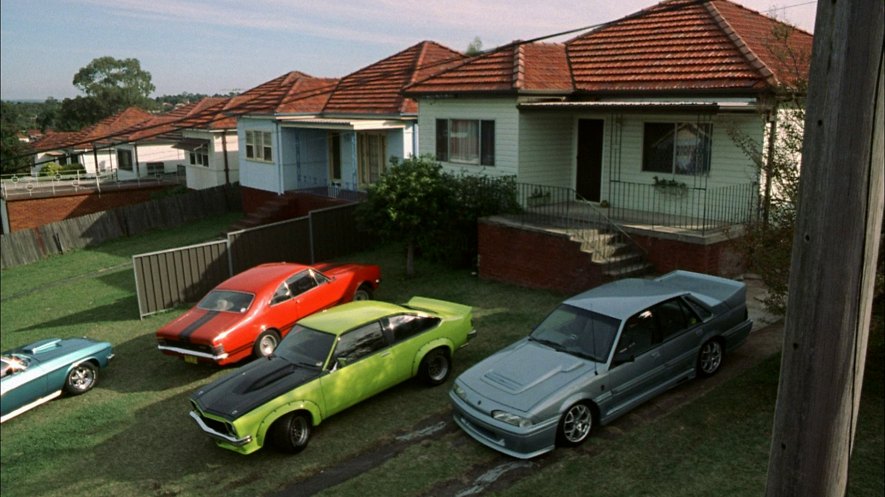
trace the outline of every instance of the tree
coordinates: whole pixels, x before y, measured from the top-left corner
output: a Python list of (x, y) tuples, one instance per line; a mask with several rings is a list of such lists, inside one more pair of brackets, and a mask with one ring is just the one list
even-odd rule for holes
[(761, 202), (761, 218), (748, 224), (742, 246), (751, 269), (760, 275), (769, 291), (764, 304), (772, 311), (783, 313), (786, 303), (793, 235), (798, 209), (800, 169), (805, 117), (805, 97), (807, 93), (807, 71), (810, 54), (795, 51), (788, 42), (795, 28), (787, 24), (776, 24), (770, 35), (768, 50), (790, 74), (789, 83), (778, 89), (773, 106), (768, 112), (775, 118), (763, 143), (734, 127), (729, 127), (727, 131), (732, 139), (755, 164), (764, 185)]
[(26, 129), (25, 120), (16, 105), (2, 100), (0, 104), (0, 174), (13, 174), (28, 171), (31, 165), (30, 150), (27, 144), (19, 140), (18, 133)]
[(408, 158), (400, 163), (395, 159), (391, 159), (391, 165), (378, 182), (368, 188), (367, 200), (360, 205), (359, 215), (362, 224), (381, 237), (387, 239), (396, 239), (404, 241), (406, 245), (406, 276), (414, 276), (414, 264), (415, 250), (421, 238), (434, 231), (442, 220), (444, 212), (448, 211), (449, 193), (446, 187), (441, 165), (428, 156)]
[(481, 40), (477, 35), (473, 40), (473, 41), (469, 43), (467, 48), (464, 53), (469, 56), (474, 56), (479, 55), (482, 51), (482, 47), (483, 45)]
[(156, 89), (151, 82), (151, 74), (141, 68), (139, 60), (133, 58), (119, 59), (107, 56), (94, 59), (74, 75), (73, 84), (86, 95), (62, 101), (58, 119), (58, 128), (68, 130), (75, 130), (99, 121), (132, 106), (148, 110), (153, 109), (157, 104), (148, 96)]

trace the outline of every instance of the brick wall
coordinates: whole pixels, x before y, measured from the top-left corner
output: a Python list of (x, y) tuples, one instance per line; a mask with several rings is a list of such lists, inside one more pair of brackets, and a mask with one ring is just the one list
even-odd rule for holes
[(647, 259), (654, 267), (656, 273), (663, 274), (676, 269), (680, 269), (729, 277), (735, 277), (745, 272), (746, 268), (739, 250), (735, 241), (727, 240), (706, 244), (696, 243), (675, 239), (657, 238), (643, 235), (631, 234), (631, 238), (646, 250), (648, 254)]
[(307, 193), (291, 192), (281, 196), (273, 192), (244, 187), (240, 187), (242, 199), (243, 211), (247, 215), (255, 212), (265, 204), (273, 202), (279, 202), (287, 204), (274, 213), (275, 220), (281, 220), (295, 218), (307, 215), (310, 211), (318, 209), (351, 203), (345, 200)]
[(7, 209), (11, 232), (38, 227), (46, 224), (127, 205), (149, 201), (152, 193), (169, 187), (167, 186), (155, 186), (137, 189), (117, 190), (99, 194), (94, 192), (56, 196), (43, 198), (11, 199), (7, 201)]
[(607, 281), (602, 274), (600, 266), (592, 263), (590, 254), (580, 251), (580, 243), (571, 240), (565, 235), (509, 226), (481, 219), (478, 226), (479, 277), (535, 288), (548, 289), (570, 294), (577, 293), (599, 285)]

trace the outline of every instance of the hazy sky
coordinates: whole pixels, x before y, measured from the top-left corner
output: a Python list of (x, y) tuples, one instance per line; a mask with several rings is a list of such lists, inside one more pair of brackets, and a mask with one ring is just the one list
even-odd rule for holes
[[(518, 39), (529, 39), (614, 20), (657, 3), (653, 0), (485, 0), (481, 1), (453, 0), (375, 0), (371, 1), (337, 0), (1, 0), (0, 13), (0, 99), (72, 98), (80, 93), (72, 84), (74, 74), (96, 57), (137, 58), (156, 86), (155, 96), (185, 92), (212, 94), (246, 90), (294, 69), (322, 77), (340, 77), (393, 54), (423, 40), (433, 40), (461, 52), (478, 35), (485, 50)], [(744, 6), (785, 20), (812, 32), (817, 2), (805, 0), (734, 0)]]

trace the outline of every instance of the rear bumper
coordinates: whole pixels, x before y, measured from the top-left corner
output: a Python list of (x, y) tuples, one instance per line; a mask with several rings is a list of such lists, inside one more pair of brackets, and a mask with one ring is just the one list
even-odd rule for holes
[(224, 353), (216, 355), (177, 347), (166, 345), (158, 345), (157, 348), (162, 352), (169, 355), (188, 356), (204, 359), (215, 362), (219, 362), (229, 357), (229, 353)]

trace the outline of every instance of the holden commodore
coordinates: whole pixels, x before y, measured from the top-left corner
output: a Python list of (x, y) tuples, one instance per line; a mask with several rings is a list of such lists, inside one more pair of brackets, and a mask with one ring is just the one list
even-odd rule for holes
[(107, 342), (100, 342), (85, 338), (73, 338), (67, 339), (53, 338), (38, 341), (3, 353), (0, 359), (0, 424), (24, 412), (56, 398), (64, 392), (70, 395), (77, 395), (87, 392), (93, 388), (97, 381), (99, 368), (104, 368), (114, 356), (111, 344)]
[(257, 266), (236, 275), (221, 283), (211, 291), (195, 306), (183, 315), (160, 328), (156, 334), (157, 348), (165, 354), (181, 357), (188, 363), (206, 362), (224, 365), (236, 362), (251, 356), (264, 357), (272, 353), (284, 335), (298, 319), (340, 303), (370, 299), (380, 282), (380, 268), (375, 265), (351, 264), (321, 264), (312, 266), (290, 263), (269, 263)]
[(569, 298), (549, 314), (529, 335), (474, 365), (456, 379), (450, 394), (456, 425), (480, 443), (513, 457), (527, 459), (553, 450), (556, 445), (575, 446), (585, 441), (595, 423), (606, 424), (645, 401), (688, 379), (716, 374), (725, 354), (745, 342), (752, 325), (746, 309), (746, 288), (743, 283), (719, 277), (683, 271), (675, 271), (653, 280), (627, 279), (613, 282)]
[(232, 374), (200, 388), (190, 399), (193, 408), (189, 416), (221, 447), (245, 454), (258, 450), (268, 441), (277, 448), (294, 453), (305, 449), (313, 428), (330, 416), (416, 375), (431, 386), (442, 384), (450, 374), (452, 353), (467, 343), (476, 333), (472, 323), (472, 309), (464, 305), (422, 297), (414, 297), (404, 306), (374, 301), (347, 303), (299, 320), (270, 357), (251, 362)]

